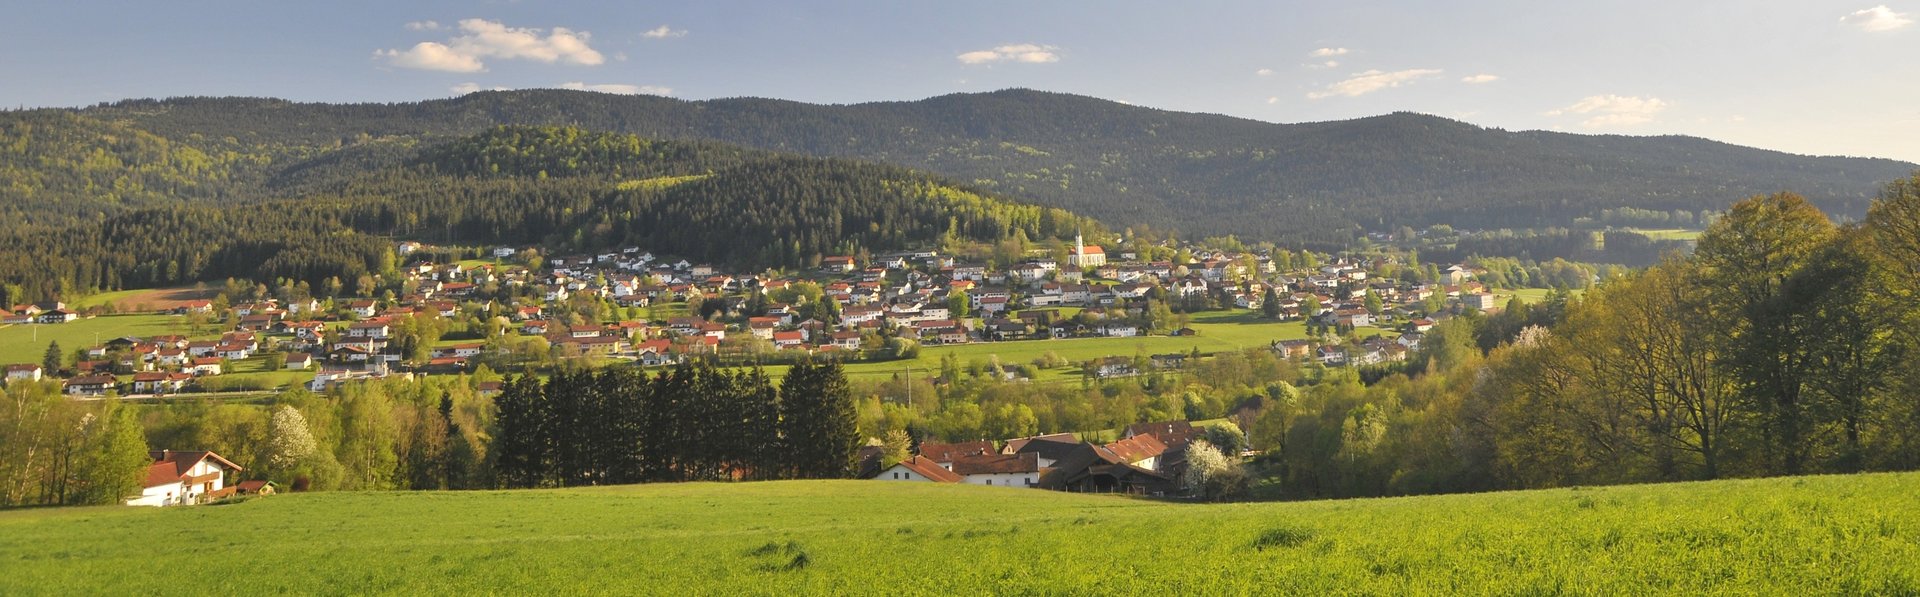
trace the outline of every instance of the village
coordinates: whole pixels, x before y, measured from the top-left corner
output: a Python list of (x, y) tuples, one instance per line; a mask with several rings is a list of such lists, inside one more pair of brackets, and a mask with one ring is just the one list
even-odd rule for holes
[[(928, 251), (824, 257), (813, 272), (748, 274), (656, 255), (639, 247), (542, 259), (533, 249), (493, 248), (491, 261), (436, 262), (414, 258), (381, 293), (323, 299), (307, 293), (267, 292), (182, 302), (168, 313), (205, 324), (184, 334), (113, 337), (75, 351), (71, 362), (6, 364), (6, 382), (58, 379), (72, 397), (159, 396), (234, 388), (214, 382), (248, 362), (251, 370), (297, 372), (298, 384), (315, 393), (353, 380), (490, 371), (529, 371), (575, 361), (614, 361), (655, 368), (702, 357), (733, 365), (777, 364), (810, 355), (858, 363), (912, 358), (922, 347), (1030, 342), (1093, 346), (1094, 340), (1200, 335), (1191, 313), (1236, 310), (1263, 321), (1304, 322), (1307, 333), (1262, 339), (1285, 358), (1333, 367), (1374, 365), (1405, 360), (1436, 321), (1463, 310), (1495, 311), (1499, 303), (1467, 265), (1428, 266), (1427, 282), (1392, 278), (1386, 272), (1421, 271), (1389, 258), (1292, 259), (1292, 254), (1181, 247), (1190, 259), (1142, 261), (1131, 248), (1108, 252), (1077, 239), (1063, 259), (1039, 254), (1002, 268)], [(1117, 343), (1111, 353), (1073, 363), (1092, 378), (1140, 375), (1145, 368), (1179, 368), (1192, 352), (1159, 353), (1145, 362)], [(86, 316), (63, 302), (13, 306), (0, 326), (66, 326)], [(417, 242), (397, 245), (399, 258), (425, 252)]]

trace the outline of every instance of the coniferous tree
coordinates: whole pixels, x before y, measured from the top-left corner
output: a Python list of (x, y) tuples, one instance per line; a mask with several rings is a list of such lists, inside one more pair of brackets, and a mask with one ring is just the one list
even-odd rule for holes
[(59, 343), (51, 340), (44, 355), (42, 365), (47, 376), (57, 376), (62, 369), (63, 357)]
[(844, 373), (837, 361), (828, 360), (823, 363), (801, 362), (788, 371), (780, 389), (781, 435), (792, 478), (842, 478), (851, 472), (860, 439), (856, 409)]

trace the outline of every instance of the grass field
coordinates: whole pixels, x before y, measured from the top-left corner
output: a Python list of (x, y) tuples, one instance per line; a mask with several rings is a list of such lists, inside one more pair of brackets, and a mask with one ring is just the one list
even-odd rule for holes
[(692, 484), (507, 492), (346, 493), (283, 495), (224, 506), (147, 509), (109, 507), (0, 511), (0, 594), (268, 593), (439, 594), (1248, 594), (1915, 594), (1920, 580), (1920, 474), (1877, 474), (1321, 502), (1195, 505), (1022, 489), (858, 481)]
[(1702, 231), (1687, 229), (1649, 229), (1627, 228), (1626, 231), (1637, 233), (1656, 241), (1663, 240), (1676, 240), (1693, 241), (1698, 239)]
[[(846, 368), (850, 376), (856, 378), (881, 378), (904, 372), (911, 365), (916, 375), (937, 375), (943, 355), (953, 354), (963, 367), (973, 361), (987, 362), (996, 355), (1005, 367), (1029, 363), (1051, 352), (1068, 361), (1081, 362), (1109, 356), (1133, 356), (1139, 351), (1147, 354), (1184, 353), (1198, 348), (1203, 354), (1265, 346), (1274, 340), (1306, 338), (1303, 322), (1278, 322), (1262, 319), (1248, 310), (1199, 312), (1193, 316), (1193, 328), (1200, 333), (1189, 337), (1149, 336), (1129, 338), (1087, 338), (974, 343), (957, 345), (923, 347), (916, 360), (850, 364)], [(1077, 365), (1042, 371), (1037, 381), (1047, 382), (1077, 381), (1081, 376)]]
[(121, 336), (147, 337), (171, 334), (188, 334), (184, 318), (170, 315), (111, 315), (79, 320), (62, 324), (35, 324), (0, 327), (0, 363), (41, 363), (49, 341), (58, 341), (64, 354), (71, 355), (73, 350), (87, 347)]
[[(1518, 297), (1524, 302), (1531, 304), (1538, 304), (1543, 303), (1550, 292), (1550, 289), (1529, 288), (1523, 289), (1496, 292), (1498, 306), (1504, 307), (1509, 297)], [(1586, 289), (1573, 289), (1571, 292), (1573, 297), (1577, 297), (1584, 293)]]

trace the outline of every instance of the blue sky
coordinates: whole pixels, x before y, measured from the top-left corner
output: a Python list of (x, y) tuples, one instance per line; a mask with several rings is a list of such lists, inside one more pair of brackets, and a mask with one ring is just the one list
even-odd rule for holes
[(1409, 110), (1510, 129), (1550, 129), (1585, 133), (1686, 134), (1799, 153), (1890, 157), (1920, 162), (1920, 0), (1743, 0), (1602, 2), (1099, 2), (815, 1), (779, 4), (734, 1), (583, 3), (557, 2), (23, 2), (7, 0), (0, 35), (0, 106), (77, 106), (124, 98), (193, 95), (273, 96), (305, 101), (403, 101), (447, 97), (472, 89), (566, 86), (697, 99), (751, 95), (830, 103), (916, 99), (948, 93), (1022, 87), (1077, 93), (1166, 109), (1219, 113), (1275, 122), (1321, 121)]

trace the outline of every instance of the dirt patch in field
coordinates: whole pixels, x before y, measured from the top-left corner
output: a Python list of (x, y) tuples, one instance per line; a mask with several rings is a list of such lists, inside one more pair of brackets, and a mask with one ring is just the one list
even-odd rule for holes
[(164, 311), (178, 308), (188, 301), (203, 300), (211, 300), (219, 293), (213, 289), (198, 289), (190, 287), (151, 289), (131, 292), (111, 300), (117, 310), (123, 312), (146, 311)]

